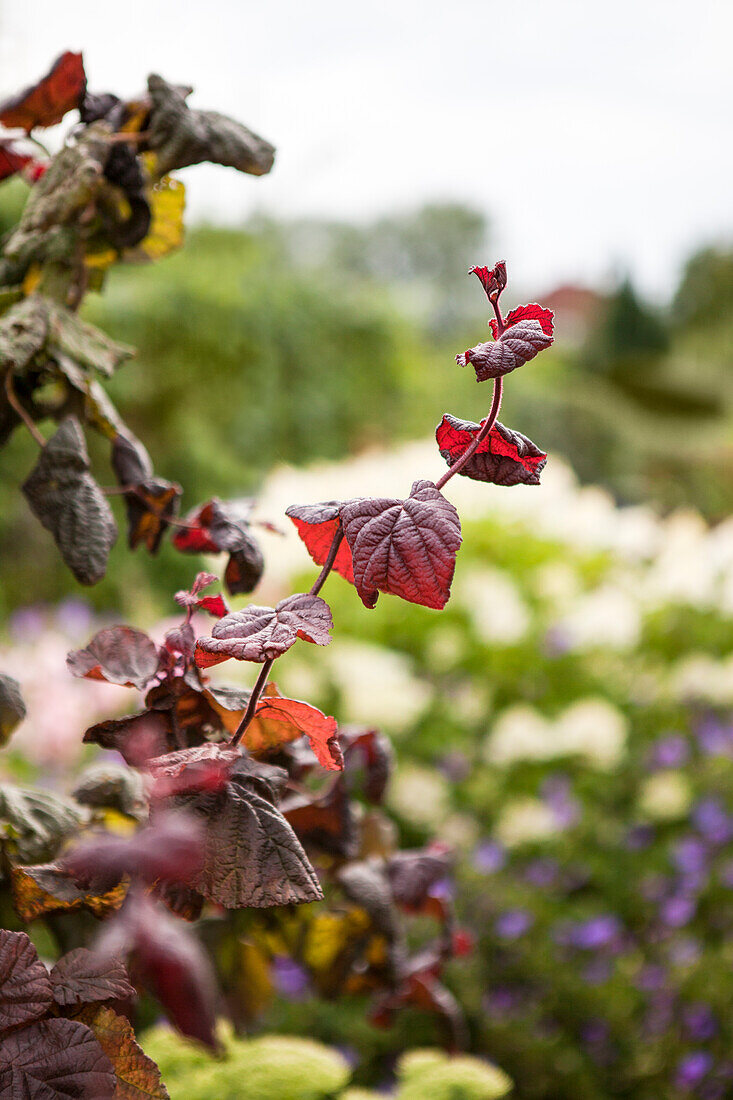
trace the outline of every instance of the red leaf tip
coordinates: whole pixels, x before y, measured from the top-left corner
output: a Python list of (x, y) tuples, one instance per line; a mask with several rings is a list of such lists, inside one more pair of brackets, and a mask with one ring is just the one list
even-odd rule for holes
[(507, 283), (506, 265), (505, 261), (498, 261), (492, 269), (485, 266), (474, 266), (470, 268), (468, 273), (477, 275), (482, 284), (487, 295), (492, 300), (497, 300)]

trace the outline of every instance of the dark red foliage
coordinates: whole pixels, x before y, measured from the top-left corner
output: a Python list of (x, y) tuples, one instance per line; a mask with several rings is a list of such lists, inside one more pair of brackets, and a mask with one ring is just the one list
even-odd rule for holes
[(301, 841), (308, 846), (313, 846), (343, 859), (353, 859), (358, 852), (359, 834), (354, 806), (342, 777), (338, 777), (323, 791), (314, 794), (303, 792), (291, 794), (283, 802), (281, 808), (283, 814)]
[(209, 596), (201, 596), (202, 591), (219, 579), (213, 574), (201, 571), (197, 576), (191, 589), (177, 592), (174, 598), (179, 605), (192, 610), (204, 610), (218, 619), (229, 614), (229, 608), (221, 595)]
[(196, 663), (202, 669), (232, 658), (260, 663), (281, 656), (300, 638), (318, 645), (328, 645), (331, 639), (329, 634), (333, 624), (329, 607), (320, 597), (307, 594), (296, 594), (279, 602), (275, 608), (252, 605), (238, 612), (231, 613), (218, 621), (212, 629), (212, 636), (199, 638), (196, 644)]
[[(290, 506), (285, 513), (294, 523), (314, 562), (319, 565), (324, 565), (340, 523), (340, 512), (343, 502), (329, 501), (314, 505)], [(354, 583), (353, 565), (351, 551), (347, 541), (343, 540), (340, 545), (332, 568), (352, 584)]]
[(488, 297), (492, 300), (497, 300), (507, 283), (506, 262), (500, 261), (492, 268), (475, 266), (469, 269), (469, 274), (475, 274), (481, 282)]
[(343, 756), (337, 737), (337, 724), (334, 718), (323, 714), (320, 710), (305, 702), (280, 696), (275, 684), (268, 684), (259, 700), (253, 721), (245, 735), (246, 743), (251, 752), (270, 751), (283, 743), (303, 735), (307, 736), (311, 748), (321, 766), (329, 770), (341, 770), (343, 766)]
[(118, 434), (113, 438), (111, 460), (119, 485), (130, 489), (125, 495), (128, 524), (128, 540), (131, 550), (143, 543), (151, 554), (157, 553), (164, 533), (177, 514), (182, 491), (180, 485), (155, 477), (151, 461), (146, 448), (132, 435)]
[(126, 876), (151, 885), (161, 880), (179, 883), (190, 883), (199, 875), (202, 865), (203, 851), (202, 831), (198, 821), (183, 813), (164, 813), (157, 816), (152, 824), (131, 837), (122, 837), (104, 834), (79, 845), (61, 858), (60, 866), (72, 876), (79, 887), (92, 887), (99, 892), (105, 892)]
[(502, 377), (534, 358), (540, 351), (550, 346), (553, 341), (552, 337), (547, 335), (539, 321), (527, 318), (516, 322), (495, 341), (480, 344), (456, 356), (456, 360), (462, 367), (469, 363), (474, 367), (478, 381)]
[(134, 977), (151, 990), (160, 1002), (171, 1021), (183, 1034), (216, 1050), (217, 1044), (215, 1034), (217, 992), (212, 968), (198, 941), (180, 921), (171, 918), (162, 907), (141, 894), (135, 893), (130, 897), (117, 918), (109, 924), (98, 944), (98, 950), (114, 957), (126, 957)]
[(260, 549), (249, 528), (248, 516), (251, 509), (251, 501), (238, 504), (226, 503), (213, 498), (190, 513), (184, 522), (189, 526), (177, 531), (173, 539), (175, 547), (183, 553), (211, 553), (226, 552), (230, 555), (225, 574), (225, 583), (230, 594), (247, 593), (252, 591), (259, 581), (265, 564)]
[(0, 182), (14, 175), (33, 160), (33, 155), (26, 151), (14, 140), (6, 137), (0, 139)]
[(99, 631), (85, 648), (68, 653), (67, 666), (72, 675), (127, 686), (133, 686), (142, 690), (155, 675), (158, 669), (159, 660), (157, 648), (147, 634), (131, 627), (120, 625)]
[(135, 989), (130, 983), (124, 967), (120, 961), (87, 949), (82, 946), (63, 955), (51, 970), (50, 977), (54, 999), (57, 1004), (66, 1007), (101, 1001), (122, 1000), (136, 996)]
[(457, 551), (461, 544), (460, 523), (456, 509), (436, 488), (433, 482), (423, 480), (414, 482), (408, 499), (363, 498), (341, 506), (341, 515), (345, 536), (353, 556), (355, 586), (366, 607), (374, 608), (379, 592), (391, 593), (411, 602), (437, 609), (443, 609), (449, 598)]
[(394, 756), (391, 744), (388, 738), (375, 728), (367, 730), (349, 730), (340, 732), (340, 739), (343, 747), (348, 785), (351, 791), (358, 783), (364, 797), (370, 802), (377, 804), (381, 803), (393, 768)]
[[(504, 332), (522, 320), (536, 320), (546, 335), (553, 338), (554, 334), (554, 328), (553, 324), (554, 312), (535, 303), (519, 306), (510, 311), (503, 321)], [(498, 339), (498, 323), (493, 317), (489, 322), (494, 339)]]
[(53, 990), (47, 969), (39, 959), (36, 950), (26, 933), (0, 930), (0, 1032), (21, 1025), (45, 1015), (53, 1000)]
[(38, 82), (0, 104), (0, 121), (8, 128), (21, 128), (29, 132), (35, 127), (48, 127), (60, 122), (68, 111), (79, 106), (85, 94), (86, 82), (82, 54), (67, 51), (55, 61), (50, 71)]
[[(496, 422), (459, 473), (475, 480), (508, 486), (519, 484), (535, 485), (540, 483), (540, 474), (546, 464), (547, 456), (526, 437)], [(436, 437), (441, 455), (450, 467), (457, 462), (484, 427), (485, 421), (477, 424), (445, 414), (436, 430)]]
[(0, 1039), (0, 1096), (13, 1100), (65, 1100), (70, 1097), (86, 1100), (110, 1100), (115, 1094), (117, 1081), (110, 1061), (90, 1028), (76, 1021), (50, 1018), (38, 1020), (25, 1027), (9, 1032)]

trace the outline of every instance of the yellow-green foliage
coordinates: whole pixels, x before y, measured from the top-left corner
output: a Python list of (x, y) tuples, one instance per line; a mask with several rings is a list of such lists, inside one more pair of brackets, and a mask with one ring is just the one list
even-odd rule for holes
[(469, 1056), (450, 1057), (440, 1050), (425, 1049), (410, 1052), (401, 1059), (398, 1068), (398, 1074), (401, 1083), (395, 1100), (496, 1100), (507, 1095), (512, 1087), (512, 1082), (499, 1068)]
[(348, 1065), (339, 1053), (313, 1041), (293, 1037), (265, 1036), (250, 1040), (224, 1037), (225, 1056), (220, 1059), (213, 1058), (205, 1051), (182, 1039), (170, 1030), (160, 1027), (144, 1035), (144, 1050), (157, 1063), (172, 1100), (321, 1100), (338, 1095), (347, 1083), (350, 1073)]

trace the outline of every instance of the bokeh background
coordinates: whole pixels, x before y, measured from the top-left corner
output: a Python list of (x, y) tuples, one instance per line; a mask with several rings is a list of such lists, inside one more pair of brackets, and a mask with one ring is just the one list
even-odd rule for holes
[[(184, 250), (158, 265), (113, 271), (103, 295), (89, 299), (85, 315), (139, 352), (108, 387), (131, 427), (149, 445), (158, 473), (185, 485), (184, 508), (210, 496), (257, 495), (259, 517), (284, 527), (287, 504), (365, 493), (402, 494), (416, 476), (439, 476), (442, 463), (429, 436), (444, 411), (479, 421), (488, 397), (453, 355), (484, 338), (486, 303), (467, 267), (506, 258), (510, 277), (505, 304), (536, 300), (556, 311), (557, 344), (509, 379), (501, 418), (551, 454), (540, 488), (450, 484), (465, 523), (453, 599), (441, 616), (385, 598), (368, 614), (341, 578), (328, 581), (338, 635), (326, 653), (282, 659), (282, 686), (348, 721), (379, 724), (395, 740), (399, 763), (390, 803), (404, 843), (417, 845), (439, 835), (460, 853), (455, 903), (478, 945), (472, 957), (455, 964), (449, 982), (469, 1014), (473, 1050), (504, 1068), (525, 1098), (724, 1097), (733, 1095), (733, 376), (732, 72), (728, 60), (733, 14), (721, 3), (556, 1), (344, 4), (129, 2), (117, 11), (81, 0), (66, 5), (0, 0), (0, 96), (38, 77), (62, 48), (83, 49), (91, 88), (133, 94), (151, 70), (196, 87), (192, 102), (237, 116), (279, 146), (273, 175), (258, 180), (208, 166), (185, 170), (189, 232)], [(30, 716), (0, 760), (1, 773), (64, 786), (89, 759), (79, 740), (88, 723), (128, 708), (117, 689), (69, 681), (63, 656), (106, 620), (159, 629), (175, 590), (191, 581), (191, 561), (165, 546), (154, 562), (117, 545), (106, 580), (89, 593), (76, 587), (16, 489), (36, 459), (34, 442), (17, 433), (0, 456), (1, 667), (22, 682)], [(364, 1083), (388, 1082), (390, 1062), (412, 1039), (410, 1022), (385, 1035), (363, 1023), (363, 1005), (331, 1007), (291, 981), (264, 1020), (269, 1030), (303, 1031), (349, 1048)], [(268, 566), (258, 602), (283, 595), (308, 574), (307, 556), (291, 534), (262, 536)], [(24, 183), (0, 187), (0, 233), (12, 226), (24, 201)]]

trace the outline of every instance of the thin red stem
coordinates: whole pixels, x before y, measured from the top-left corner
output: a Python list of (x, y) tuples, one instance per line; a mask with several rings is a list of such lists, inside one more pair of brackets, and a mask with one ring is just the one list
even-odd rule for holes
[(252, 690), (246, 711), (237, 729), (233, 735), (229, 743), (231, 747), (238, 746), (248, 726), (254, 717), (260, 697), (265, 686), (275, 658), (268, 658), (264, 663), (257, 680)]
[(453, 464), (435, 484), (438, 490), (442, 489), (449, 480), (463, 468), (481, 443), (488, 435), (496, 422), (501, 404), (503, 389), (503, 376), (493, 380), (493, 397), (490, 411), (482, 429), (458, 460)]
[(10, 368), (5, 375), (5, 390), (8, 401), (11, 406), (23, 422), (30, 433), (36, 442), (41, 448), (45, 448), (46, 444), (46, 440), (40, 431), (39, 431), (31, 418), (23, 408), (15, 392), (12, 379), (12, 368)]
[[(264, 663), (250, 695), (247, 708), (240, 723), (229, 743), (233, 748), (239, 744), (248, 726), (255, 716), (258, 704), (273, 665), (276, 658), (268, 658)], [(344, 535), (343, 529), (339, 527), (334, 536), (330, 549), (321, 571), (310, 591), (310, 595), (318, 595), (331, 570)]]

